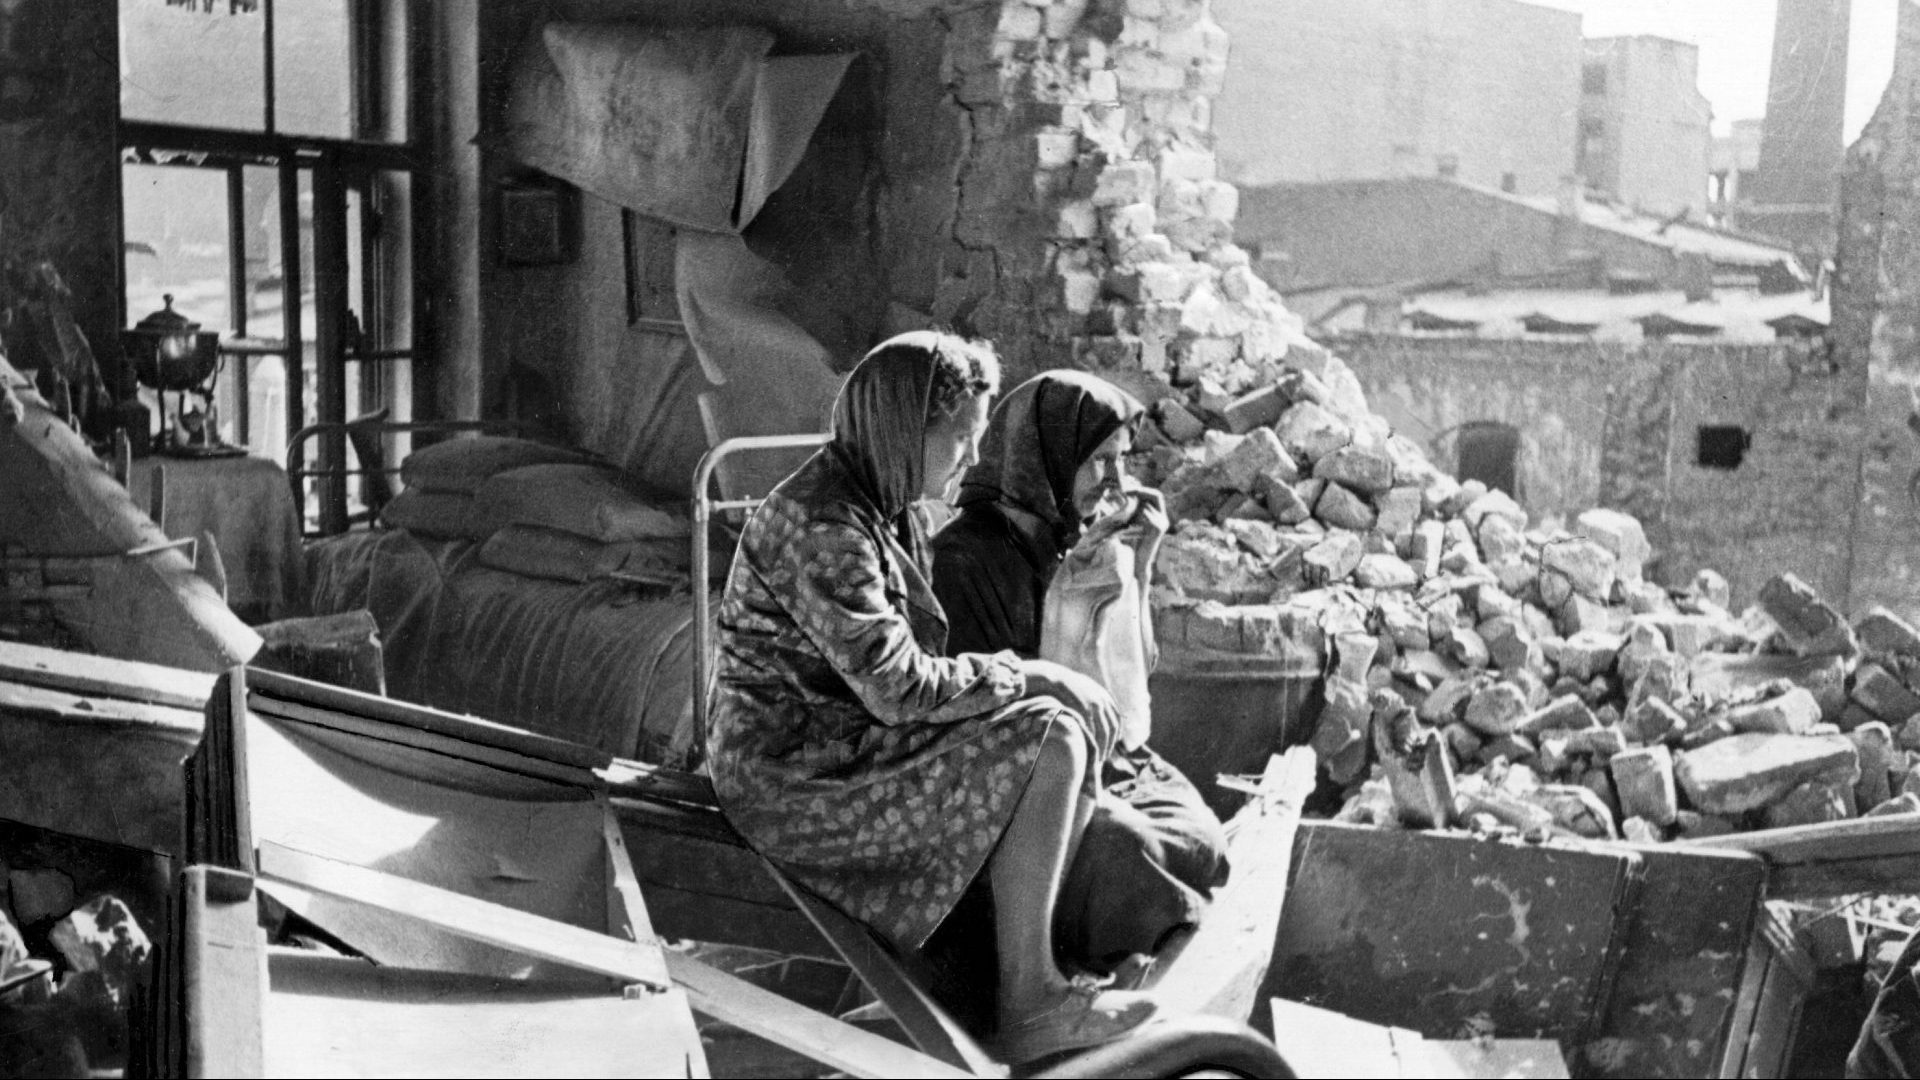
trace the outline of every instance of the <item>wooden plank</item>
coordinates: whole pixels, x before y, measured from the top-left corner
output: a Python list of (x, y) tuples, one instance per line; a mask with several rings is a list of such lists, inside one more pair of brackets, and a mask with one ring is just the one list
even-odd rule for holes
[(426, 884), (302, 852), (271, 841), (261, 841), (258, 855), (261, 877), (423, 922), (458, 936), (579, 969), (658, 988), (670, 982), (656, 941), (641, 942), (624, 940)]
[(607, 930), (609, 934), (626, 937), (631, 940), (653, 939), (655, 931), (619, 825), (604, 797), (596, 794), (596, 803), (601, 807), (606, 858), (607, 898)]
[(191, 867), (183, 872), (185, 1015), (186, 1028), (185, 1063), (188, 1077), (246, 1077), (263, 1075), (262, 1003), (267, 987), (266, 950), (250, 880), (245, 876), (209, 867)]
[(821, 935), (812, 922), (790, 904), (775, 908), (726, 896), (680, 891), (652, 884), (643, 884), (656, 933), (665, 938), (751, 947), (842, 964), (841, 955)]
[(1920, 814), (1899, 814), (1738, 833), (1682, 842), (1690, 846), (1755, 852), (1780, 865), (1834, 862), (1890, 856), (1920, 855)]
[[(597, 788), (600, 780), (591, 770), (484, 744), (466, 741), (443, 733), (419, 729), (353, 713), (314, 707), (302, 703), (250, 694), (247, 705), (263, 720), (307, 724), (364, 738), (418, 749), (578, 788)], [(250, 677), (256, 677), (260, 669), (249, 669)]]
[(1229, 822), (1229, 860), (1235, 872), (1202, 921), (1197, 933), (1174, 955), (1161, 957), (1148, 984), (1169, 1011), (1211, 1014), (1245, 1022), (1251, 1017), (1270, 964), (1288, 884), (1300, 808), (1314, 786), (1315, 757), (1311, 749), (1302, 745), (1270, 759), (1260, 783), (1260, 793)]
[(769, 861), (764, 867), (868, 986), (921, 1050), (948, 1064), (981, 1075), (993, 1075), (999, 1067), (984, 1049), (906, 972), (900, 960), (881, 945), (868, 928), (788, 878)]
[(1774, 899), (1815, 899), (1857, 893), (1881, 893), (1904, 894), (1920, 892), (1920, 852), (1900, 856), (1884, 855), (1871, 858), (1821, 863), (1790, 864), (1769, 867), (1768, 895)]
[(697, 1011), (860, 1078), (924, 1078), (928, 1080), (959, 1080), (980, 1075), (1005, 1076), (1004, 1070), (982, 1075), (961, 1070), (913, 1049), (805, 1007), (676, 951), (667, 951), (667, 966), (676, 984), (683, 988)]
[(103, 731), (134, 729), (144, 729), (176, 736), (188, 743), (197, 738), (203, 725), (199, 713), (162, 705), (94, 696), (79, 696), (69, 689), (42, 687), (14, 681), (0, 681), (0, 712), (35, 715), (96, 726)]
[(1438, 1077), (1457, 1077), (1476, 1080), (1568, 1080), (1571, 1074), (1559, 1043), (1553, 1040), (1519, 1039), (1493, 1039), (1489, 1040), (1426, 1040), (1421, 1046), (1430, 1071), (1419, 1075)]
[(1418, 1033), (1365, 1022), (1337, 1012), (1279, 998), (1269, 999), (1275, 1042), (1283, 1047), (1287, 1062), (1300, 1075), (1311, 1077), (1342, 1077), (1354, 1080), (1393, 1080), (1428, 1075), (1418, 1069), (1419, 1062), (1408, 1060), (1409, 1052), (1416, 1052), (1423, 1040)]
[(463, 716), (255, 668), (248, 676), (254, 692), (283, 701), (370, 718), (576, 768), (601, 769), (612, 765), (612, 755), (585, 745), (557, 739), (474, 716)]
[(0, 641), (0, 677), (41, 687), (66, 690), (78, 695), (107, 697), (200, 712), (212, 692), (215, 675), (152, 664), (10, 642)]

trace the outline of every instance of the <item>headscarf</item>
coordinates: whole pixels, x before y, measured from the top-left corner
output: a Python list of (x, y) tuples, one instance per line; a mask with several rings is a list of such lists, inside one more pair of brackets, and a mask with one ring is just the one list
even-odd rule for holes
[(1000, 502), (1037, 517), (1050, 528), (1060, 549), (1069, 546), (1081, 527), (1073, 503), (1073, 483), (1078, 470), (1103, 441), (1144, 413), (1144, 406), (1131, 395), (1099, 377), (1078, 371), (1058, 370), (1040, 373), (1009, 392), (992, 412), (980, 452), (980, 461), (965, 476), (957, 504), (962, 508), (981, 502)]
[(940, 335), (921, 331), (896, 336), (872, 349), (848, 375), (836, 399), (832, 416), (832, 448), (885, 521), (894, 522), (921, 496), (927, 411)]

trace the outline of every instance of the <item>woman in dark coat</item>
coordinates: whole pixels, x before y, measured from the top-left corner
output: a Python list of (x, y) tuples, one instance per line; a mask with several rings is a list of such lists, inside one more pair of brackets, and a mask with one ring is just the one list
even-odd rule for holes
[(794, 878), (907, 950), (919, 949), (983, 868), (992, 883), (996, 917), (998, 1050), (1014, 1063), (1112, 1039), (1148, 1019), (1157, 1009), (1150, 996), (1071, 981), (1055, 963), (1050, 921), (1060, 881), (1098, 792), (1096, 763), (1113, 745), (1120, 721), (1112, 700), (1097, 684), (1063, 667), (998, 651), (946, 655), (946, 622), (929, 586), (930, 567), (914, 503), (947, 495), (976, 454), (999, 372), (990, 350), (944, 335), (916, 332), (879, 345), (848, 377), (835, 404), (832, 441), (774, 489), (744, 526), (719, 613), (719, 646), (708, 737), (709, 766), (719, 803), (745, 838)]
[[(934, 591), (949, 619), (948, 649), (955, 654), (1009, 650), (1025, 658), (1038, 655), (1046, 589), (1103, 495), (1121, 487), (1141, 505), (1134, 531), (1141, 596), (1147, 595), (1153, 557), (1167, 524), (1158, 493), (1130, 485), (1123, 469), (1140, 403), (1108, 382), (1079, 371), (1043, 372), (1011, 391), (993, 412), (978, 464), (966, 475), (959, 499), (959, 515), (934, 538)], [(1069, 871), (1056, 910), (1055, 937), (1068, 961), (1093, 972), (1109, 972), (1130, 956), (1154, 954), (1178, 931), (1196, 924), (1211, 889), (1224, 882), (1227, 872), (1224, 831), (1189, 780), (1145, 746), (1120, 750), (1103, 762), (1102, 785), (1113, 798), (1101, 799)], [(1150, 667), (1155, 656), (1150, 618), (1140, 626)]]

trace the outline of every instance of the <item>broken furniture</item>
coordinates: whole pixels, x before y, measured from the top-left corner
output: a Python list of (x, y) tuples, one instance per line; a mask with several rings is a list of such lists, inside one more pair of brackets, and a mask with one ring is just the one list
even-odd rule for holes
[[(182, 878), (175, 935), (156, 977), (156, 1016), (145, 1064), (151, 1075), (339, 1075), (339, 1071), (453, 1075), (705, 1075), (705, 1064), (685, 991), (675, 988), (594, 767), (606, 759), (590, 749), (262, 671), (236, 669), (220, 679), (208, 701), (206, 735), (185, 769), (190, 793), (185, 849), (194, 865)], [(272, 947), (259, 927), (263, 920), (302, 927), (344, 955)]]
[(1392, 831), (1326, 822), (1305, 822), (1298, 830), (1292, 880), (1263, 994), (1331, 1009), (1363, 1021), (1406, 1028), (1433, 1040), (1489, 1035), (1560, 1040), (1578, 1076), (1627, 1077), (1780, 1076), (1790, 1058), (1800, 1008), (1811, 989), (1812, 964), (1767, 898), (1767, 868), (1759, 859), (1739, 852), (1692, 850), (1679, 845), (1519, 844), (1453, 833)]

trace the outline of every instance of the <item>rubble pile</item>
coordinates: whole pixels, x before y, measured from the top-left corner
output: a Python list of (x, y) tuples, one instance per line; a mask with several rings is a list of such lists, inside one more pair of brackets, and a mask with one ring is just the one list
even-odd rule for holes
[(1920, 810), (1920, 630), (1881, 608), (1851, 624), (1792, 574), (1773, 578), (1750, 610), (1733, 615), (1724, 578), (1704, 570), (1684, 589), (1668, 589), (1645, 577), (1652, 551), (1639, 521), (1617, 510), (1589, 509), (1570, 523), (1535, 522), (1507, 494), (1449, 476), (1372, 412), (1346, 365), (1315, 347), (1294, 347), (1269, 381), (1233, 396), (1205, 377), (1154, 402), (1142, 444), (1145, 471), (1164, 489), (1175, 525), (1159, 556), (1154, 597), (1156, 628), (1169, 649), (1251, 657), (1307, 638), (1324, 659), (1324, 704), (1310, 740), (1331, 780), (1348, 789), (1342, 820), (1422, 827), (1444, 825), (1651, 841)]

